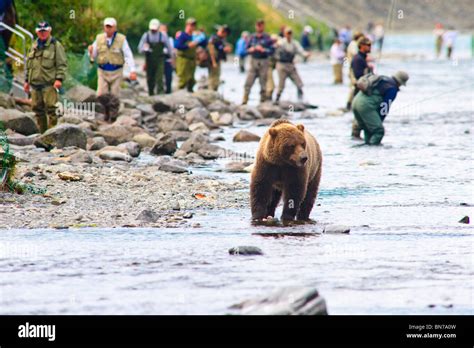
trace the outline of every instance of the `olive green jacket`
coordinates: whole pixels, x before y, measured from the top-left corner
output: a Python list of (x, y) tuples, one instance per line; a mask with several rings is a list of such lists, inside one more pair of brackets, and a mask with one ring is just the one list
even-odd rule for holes
[(52, 37), (49, 37), (43, 48), (38, 48), (38, 41), (35, 41), (28, 55), (27, 64), (27, 82), (33, 85), (52, 85), (55, 80), (64, 80), (66, 76), (67, 66), (67, 60), (64, 48), (61, 43)]

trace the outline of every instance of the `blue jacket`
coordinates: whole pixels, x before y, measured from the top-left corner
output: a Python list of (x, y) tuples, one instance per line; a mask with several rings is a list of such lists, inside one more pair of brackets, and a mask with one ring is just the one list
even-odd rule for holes
[(351, 67), (355, 78), (358, 79), (367, 73), (369, 69), (368, 66), (366, 59), (367, 58), (367, 54), (360, 52), (358, 52), (353, 58), (351, 63)]
[(245, 57), (247, 55), (247, 51), (246, 47), (247, 43), (245, 39), (244, 38), (240, 38), (237, 42), (236, 45), (235, 54), (241, 57)]
[(189, 49), (189, 47), (187, 43), (188, 41), (192, 41), (192, 36), (183, 31), (179, 36), (179, 37), (175, 39), (174, 43), (174, 47), (178, 50), (184, 50), (182, 51)]

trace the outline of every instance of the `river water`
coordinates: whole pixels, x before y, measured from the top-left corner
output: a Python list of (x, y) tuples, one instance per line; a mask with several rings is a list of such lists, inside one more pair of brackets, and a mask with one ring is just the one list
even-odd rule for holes
[[(334, 116), (336, 110), (345, 104), (348, 87), (331, 85), (331, 69), (328, 63), (319, 59), (298, 67), (304, 82), (306, 100), (319, 106), (311, 118), (303, 118), (297, 113), (289, 115), (294, 121), (303, 123), (317, 138), (324, 154), (323, 175), (319, 197), (311, 215), (319, 224), (288, 228), (254, 227), (249, 225), (250, 210), (197, 211), (193, 220), (202, 224), (200, 228), (178, 229), (87, 229), (52, 230), (5, 230), (0, 233), (0, 314), (212, 314), (233, 313), (228, 307), (247, 298), (264, 295), (284, 286), (315, 286), (326, 300), (330, 314), (473, 314), (473, 226), (457, 222), (464, 216), (474, 217), (473, 164), (473, 63), (468, 58), (467, 38), (456, 60), (412, 59), (382, 59), (378, 66), (378, 73), (388, 74), (402, 68), (410, 73), (409, 85), (400, 92), (385, 123), (386, 135), (381, 147), (360, 146), (350, 138), (351, 114)], [(220, 89), (227, 99), (240, 102), (244, 78), (229, 61), (222, 69), (227, 83)], [(257, 143), (232, 143), (231, 139), (240, 127), (261, 135), (266, 127), (256, 127), (247, 122), (225, 130), (222, 134), (227, 139), (220, 145), (241, 153), (255, 154)], [(194, 168), (195, 172), (208, 174), (227, 180), (249, 180), (249, 174), (232, 174), (219, 171), (229, 159), (222, 159), (205, 168)], [(264, 256), (230, 256), (227, 249), (240, 245), (252, 245), (263, 249)], [(271, 238), (253, 234), (271, 232), (314, 232), (315, 236)], [(351, 234), (321, 234), (326, 224), (343, 224), (351, 227)], [(289, 82), (282, 99), (294, 98), (297, 91)], [(256, 103), (259, 89), (254, 85), (250, 103)], [(417, 39), (406, 37), (415, 51)], [(393, 50), (388, 39), (388, 51)]]

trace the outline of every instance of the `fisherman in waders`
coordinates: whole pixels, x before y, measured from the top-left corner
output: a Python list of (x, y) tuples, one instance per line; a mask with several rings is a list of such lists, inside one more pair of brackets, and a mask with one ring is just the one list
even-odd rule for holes
[(368, 79), (373, 81), (367, 85), (366, 89), (359, 92), (354, 99), (353, 104), (353, 109), (354, 115), (359, 125), (364, 131), (364, 139), (366, 144), (371, 145), (379, 145), (384, 135), (383, 121), (388, 114), (391, 105), (395, 99), (401, 85), (405, 86), (409, 78), (408, 74), (403, 71), (398, 71), (392, 77), (384, 76), (379, 76), (373, 75)]
[(58, 118), (56, 111), (58, 99), (58, 91), (61, 87), (67, 71), (67, 60), (64, 48), (61, 43), (51, 36), (51, 26), (46, 22), (40, 22), (36, 28), (37, 40), (35, 40), (27, 58), (27, 76), (24, 85), (24, 92), (31, 93), (32, 101), (32, 108), (35, 113), (35, 117), (41, 133), (53, 127), (57, 124)]
[[(351, 70), (354, 80), (357, 81), (361, 77), (365, 75), (371, 71), (371, 70), (367, 62), (367, 54), (371, 52), (371, 41), (367, 37), (361, 36), (358, 41), (358, 46), (359, 52), (352, 58), (351, 65)], [(352, 137), (356, 139), (360, 139), (361, 128), (358, 124), (355, 118), (352, 123)], [(358, 89), (354, 84), (354, 98), (358, 93)], [(351, 106), (348, 103), (348, 109), (350, 110)]]
[(100, 96), (109, 93), (119, 98), (120, 90), (120, 86), (123, 76), (123, 70), (124, 64), (127, 64), (130, 70), (130, 80), (133, 81), (137, 79), (133, 54), (127, 41), (125, 35), (117, 32), (117, 21), (113, 18), (109, 17), (104, 20), (104, 33), (98, 34), (93, 44), (89, 46), (89, 54), (91, 61), (97, 58), (98, 66), (98, 78), (97, 95)]
[(277, 62), (276, 67), (279, 79), (276, 101), (278, 103), (285, 86), (285, 82), (287, 78), (290, 78), (297, 87), (298, 99), (302, 101), (303, 95), (303, 83), (297, 71), (294, 63), (294, 59), (297, 54), (304, 58), (308, 58), (310, 56), (310, 52), (305, 51), (299, 43), (299, 42), (292, 39), (292, 30), (290, 27), (286, 27), (284, 31), (284, 38), (280, 39), (277, 44), (276, 57)]
[(208, 44), (211, 61), (209, 67), (208, 66), (209, 72), (209, 81), (208, 85), (211, 90), (217, 91), (220, 83), (221, 67), (221, 61), (226, 61), (227, 57), (227, 53), (231, 53), (231, 48), (226, 41), (227, 36), (230, 34), (230, 30), (227, 25), (223, 25), (218, 27), (216, 34), (211, 36)]
[(165, 48), (169, 53), (172, 49), (169, 44), (168, 36), (164, 32), (159, 31), (160, 23), (158, 19), (152, 19), (149, 24), (149, 30), (142, 35), (138, 48), (139, 52), (145, 54), (145, 67), (147, 78), (148, 92), (150, 96), (155, 94), (155, 85), (157, 88), (157, 94), (164, 94), (164, 86), (163, 82), (164, 78), (164, 68), (166, 56), (165, 53)]
[(252, 34), (247, 45), (247, 53), (251, 56), (249, 69), (244, 87), (244, 95), (242, 104), (247, 104), (252, 86), (258, 77), (260, 84), (260, 102), (264, 102), (266, 99), (266, 87), (269, 62), (269, 58), (274, 52), (272, 40), (269, 35), (264, 32), (265, 26), (264, 20), (260, 19), (256, 23), (256, 33)]
[(181, 89), (185, 88), (192, 93), (195, 82), (196, 82), (194, 77), (196, 66), (196, 48), (199, 42), (197, 41), (193, 41), (193, 33), (196, 29), (197, 21), (193, 18), (187, 18), (186, 23), (185, 30), (179, 34), (179, 35), (175, 40), (174, 46), (177, 51), (176, 66), (176, 72), (179, 80), (177, 88)]

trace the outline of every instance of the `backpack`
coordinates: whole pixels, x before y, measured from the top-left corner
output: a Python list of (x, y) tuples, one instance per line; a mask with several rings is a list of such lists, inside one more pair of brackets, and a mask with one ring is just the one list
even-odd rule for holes
[(364, 75), (358, 79), (356, 83), (356, 87), (365, 94), (369, 96), (371, 95), (374, 89), (382, 79), (382, 76), (371, 73), (367, 73), (369, 74)]
[(196, 64), (200, 67), (204, 67), (202, 68), (208, 67), (212, 64), (211, 63), (210, 55), (207, 49), (200, 46), (199, 45), (196, 49)]

